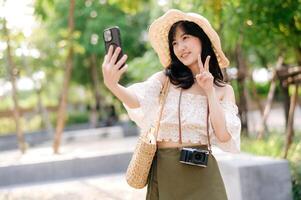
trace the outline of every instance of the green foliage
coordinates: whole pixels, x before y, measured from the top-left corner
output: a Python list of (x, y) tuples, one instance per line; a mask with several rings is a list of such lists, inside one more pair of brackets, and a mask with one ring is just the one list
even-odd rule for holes
[[(284, 149), (284, 136), (277, 132), (273, 132), (267, 136), (262, 140), (258, 140), (251, 138), (242, 138), (242, 142), (241, 147), (242, 151), (247, 152), (258, 155), (275, 157), (276, 158), (282, 158)], [(293, 188), (294, 200), (301, 200), (301, 139), (301, 132), (295, 131), (295, 137), (293, 143), (290, 148), (288, 155), (288, 160), (290, 164), (292, 179)]]
[[(19, 102), (18, 100), (20, 108), (32, 108), (36, 107), (37, 103), (37, 99), (35, 93), (31, 91), (26, 91), (22, 92), (19, 92), (18, 96)], [(7, 96), (2, 98), (1, 101), (0, 110), (3, 111), (12, 110), (14, 106), (13, 103), (12, 98), (11, 96)]]
[[(256, 92), (261, 99), (266, 99), (268, 95), (268, 93), (270, 89), (271, 82), (255, 82), (255, 88)], [(281, 100), (281, 94), (282, 92), (279, 85), (279, 82), (277, 82), (276, 85), (275, 93), (274, 95), (274, 99), (279, 100)], [(247, 86), (250, 94), (251, 94), (252, 94), (251, 82), (247, 82)], [(251, 99), (253, 96), (251, 95)]]
[[(297, 49), (301, 47), (300, 38), (301, 30), (299, 26), (301, 20), (300, 19), (301, 7), (298, 0), (286, 1), (261, 0), (256, 1), (236, 0), (231, 0), (226, 3), (225, 11), (226, 11), (224, 20), (225, 24), (224, 30), (227, 35), (225, 39), (233, 45), (232, 48), (233, 50), (241, 33), (243, 40), (244, 51), (249, 55), (253, 54), (257, 58), (249, 61), (259, 64), (266, 66), (269, 64), (274, 64), (277, 58), (280, 54), (284, 54), (286, 62), (296, 63), (298, 61), (298, 57), (296, 57)], [(294, 53), (289, 53), (292, 49)]]
[(42, 128), (42, 117), (40, 115), (36, 115), (27, 119), (24, 119), (23, 117), (24, 122), (23, 123), (24, 128), (24, 132), (33, 132), (31, 131), (41, 130)]
[(12, 109), (13, 107), (13, 102), (11, 97), (7, 96), (5, 97), (3, 97), (1, 98), (0, 111), (3, 111), (8, 109)]
[(130, 14), (134, 14), (142, 10), (145, 6), (145, 4), (151, 2), (148, 0), (108, 0), (109, 5), (110, 4), (118, 7), (126, 13)]
[(256, 91), (260, 96), (265, 98), (267, 95), (269, 91), (270, 86), (269, 82), (264, 82), (266, 83), (255, 83)]
[(89, 121), (89, 113), (87, 112), (71, 112), (70, 114), (69, 112), (66, 123), (68, 125), (77, 124), (84, 123), (88, 123)]
[(50, 14), (51, 16), (50, 12), (54, 6), (54, 0), (39, 0), (35, 1), (35, 11), (34, 11), (36, 15), (41, 17), (41, 19), (45, 20), (47, 19)]
[(15, 123), (13, 118), (1, 118), (0, 123), (0, 135), (5, 135), (10, 133), (15, 132)]
[(35, 91), (25, 91), (23, 92), (19, 92), (19, 96), (18, 94), (19, 100), (19, 106), (22, 108), (32, 108), (36, 107), (37, 103), (37, 98), (35, 93), (33, 92)]
[[(105, 53), (102, 38), (103, 30), (108, 27), (118, 25), (121, 29), (121, 34), (124, 52), (129, 56), (128, 61), (129, 67), (121, 81), (122, 85), (144, 80), (156, 71), (163, 70), (154, 51), (148, 46), (146, 37), (148, 25), (166, 10), (170, 8), (177, 8), (187, 12), (197, 12), (205, 16), (211, 23), (220, 35), (223, 48), (230, 61), (232, 66), (235, 66), (235, 52), (238, 42), (242, 39), (243, 52), (246, 58), (246, 63), (251, 69), (260, 66), (269, 67), (274, 65), (281, 52), (285, 52), (285, 59), (287, 63), (295, 64), (298, 59), (295, 53), (300, 49), (301, 5), (298, 0), (287, 1), (257, 0), (253, 1), (239, 0), (231, 0), (227, 1), (217, 0), (208, 1), (202, 0), (195, 0), (179, 1), (167, 0), (165, 5), (158, 5), (158, 1), (142, 0), (128, 0), (124, 1), (118, 0), (98, 1), (94, 0), (76, 1), (75, 10), (75, 29), (69, 40), (68, 21), (69, 1), (49, 0), (36, 0), (34, 3), (35, 15), (40, 21), (39, 25), (33, 32), (30, 38), (26, 38), (23, 34), (17, 31), (10, 31), (12, 53), (23, 44), (30, 49), (37, 49), (39, 53), (38, 57), (26, 56), (13, 56), (21, 77), (26, 75), (31, 76), (33, 72), (41, 71), (45, 72), (45, 79), (41, 82), (42, 92), (42, 98), (44, 105), (57, 105), (59, 100), (64, 72), (67, 48), (71, 44), (74, 48), (74, 66), (71, 78), (71, 89), (69, 93), (69, 100), (73, 103), (93, 103), (93, 85), (91, 75), (91, 68), (93, 64), (93, 58), (96, 58), (97, 73), (100, 74), (100, 86), (101, 94), (107, 103), (114, 103), (118, 101), (103, 85), (100, 66)], [(21, 107), (35, 107), (37, 100), (35, 92), (25, 93), (20, 92), (19, 97)], [(0, 55), (0, 78), (7, 78), (7, 63), (5, 50)], [(0, 110), (11, 109), (12, 105), (11, 97), (1, 97)], [(266, 97), (269, 85), (265, 84), (255, 84), (260, 97)], [(83, 96), (78, 91), (77, 87), (86, 91)], [(4, 41), (3, 32), (0, 32), (0, 39)], [(0, 28), (4, 19), (0, 19)]]
[[(71, 111), (67, 113), (66, 120), (66, 126), (77, 124), (84, 123), (88, 123), (89, 121), (89, 112), (81, 111), (75, 110), (77, 111)], [(57, 120), (57, 113), (52, 112), (54, 113), (50, 113), (50, 120), (52, 125), (54, 126), (56, 124)]]
[[(42, 125), (42, 119), (39, 115), (35, 115), (35, 116), (28, 118), (21, 118), (20, 123), (21, 126), (24, 133), (29, 132), (40, 130)], [(16, 129), (14, 120), (13, 118), (3, 117), (0, 121), (0, 135), (5, 135), (13, 133), (15, 134), (16, 133)]]
[(153, 74), (159, 71), (164, 69), (159, 61), (158, 57), (155, 53), (155, 52), (151, 50), (152, 51), (147, 51), (142, 57), (138, 57), (132, 60), (128, 65), (129, 65), (127, 73), (129, 74), (131, 79), (130, 82), (134, 82), (141, 81), (146, 79)]
[(241, 147), (242, 147), (242, 151), (253, 153), (259, 155), (263, 155), (275, 157), (281, 157), (281, 153), (283, 149), (282, 149), (284, 144), (284, 140), (282, 136), (278, 134), (272, 134), (267, 138), (262, 139), (264, 140), (258, 140), (246, 138), (242, 138), (242, 142), (243, 140)]
[[(93, 63), (92, 57), (96, 56), (96, 65), (99, 66), (105, 53), (104, 46), (102, 39), (102, 34), (104, 29), (111, 26), (119, 26), (121, 30), (121, 33), (123, 48), (129, 59), (142, 55), (145, 50), (145, 45), (143, 39), (143, 31), (147, 28), (148, 16), (145, 4), (148, 1), (117, 1), (115, 0), (108, 3), (97, 1), (76, 1), (74, 18), (75, 16), (75, 25), (72, 43), (75, 50), (74, 59), (74, 68), (71, 81), (80, 84), (87, 86), (92, 85), (91, 70), (91, 66)], [(65, 15), (69, 8), (69, 1), (63, 2), (55, 0), (49, 6), (47, 2), (40, 0), (35, 5), (37, 10), (36, 14), (42, 18), (48, 33), (47, 37), (51, 40), (55, 42), (53, 47), (57, 49), (61, 57), (60, 61), (63, 65), (66, 55), (66, 51), (68, 44), (67, 37), (68, 39), (67, 21), (68, 15)], [(47, 9), (52, 11), (45, 11), (42, 9)]]

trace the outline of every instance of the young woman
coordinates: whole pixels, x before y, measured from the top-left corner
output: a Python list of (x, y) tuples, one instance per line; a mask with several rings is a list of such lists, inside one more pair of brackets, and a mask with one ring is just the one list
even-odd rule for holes
[[(223, 75), (220, 69), (228, 66), (229, 62), (223, 53), (218, 35), (211, 26), (207, 19), (195, 13), (186, 13), (172, 9), (154, 21), (149, 28), (149, 39), (162, 64), (165, 69), (156, 73), (143, 82), (133, 84), (127, 88), (122, 86), (118, 83), (122, 74), (127, 70), (127, 64), (121, 70), (117, 70), (127, 59), (126, 55), (116, 63), (120, 51), (118, 47), (114, 53), (111, 47), (105, 57), (103, 65), (104, 84), (111, 90), (113, 94), (121, 100), (131, 119), (144, 131), (152, 127), (159, 112), (159, 97), (165, 80), (170, 81), (157, 138), (157, 150), (149, 176), (146, 199), (151, 200), (187, 200), (223, 200), (227, 199), (225, 188), (217, 163), (211, 151), (211, 144), (229, 152), (240, 152), (240, 137), (241, 123), (238, 114), (233, 88), (223, 81)], [(180, 163), (180, 156), (184, 147), (189, 147), (191, 151), (198, 150), (208, 150), (209, 154), (207, 167), (201, 167), (190, 161), (186, 163)]]

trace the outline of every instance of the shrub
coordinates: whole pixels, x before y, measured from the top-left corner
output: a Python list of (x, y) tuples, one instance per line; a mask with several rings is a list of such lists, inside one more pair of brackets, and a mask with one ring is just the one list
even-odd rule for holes
[(85, 123), (89, 122), (89, 113), (87, 112), (71, 112), (73, 113), (69, 113), (67, 120), (66, 125), (70, 125), (75, 124)]

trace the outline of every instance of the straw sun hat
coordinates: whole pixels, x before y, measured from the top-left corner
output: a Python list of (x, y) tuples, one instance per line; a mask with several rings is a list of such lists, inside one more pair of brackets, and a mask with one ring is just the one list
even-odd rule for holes
[(154, 49), (158, 55), (161, 63), (165, 68), (169, 65), (171, 61), (170, 56), (168, 41), (168, 34), (171, 27), (176, 22), (184, 20), (193, 22), (200, 26), (210, 39), (212, 46), (218, 61), (220, 67), (223, 68), (227, 67), (229, 65), (229, 61), (224, 54), (222, 50), (219, 36), (216, 32), (212, 27), (209, 22), (206, 18), (198, 14), (194, 13), (185, 13), (181, 11), (174, 9), (169, 10), (162, 16), (157, 19), (150, 25), (148, 35), (151, 44)]

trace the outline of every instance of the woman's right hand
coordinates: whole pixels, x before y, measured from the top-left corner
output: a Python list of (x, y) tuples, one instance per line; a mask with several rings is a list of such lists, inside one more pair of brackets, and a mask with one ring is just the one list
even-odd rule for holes
[(117, 58), (120, 52), (121, 52), (121, 48), (119, 47), (116, 48), (114, 52), (113, 51), (113, 47), (112, 44), (109, 48), (107, 55), (106, 54), (103, 62), (102, 67), (102, 68), (104, 83), (109, 89), (117, 86), (122, 74), (127, 70), (128, 65), (126, 64), (119, 70), (120, 67), (125, 63), (127, 59), (127, 55), (123, 55), (123, 57), (116, 63)]

